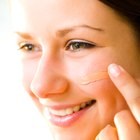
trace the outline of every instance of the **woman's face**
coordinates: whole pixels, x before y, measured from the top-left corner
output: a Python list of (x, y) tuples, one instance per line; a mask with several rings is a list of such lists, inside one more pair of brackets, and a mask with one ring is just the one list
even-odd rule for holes
[(40, 3), (40, 0), (13, 0), (12, 5), (12, 11), (13, 22), (20, 54), (21, 56), (23, 67), (23, 83), (26, 90), (29, 93), (39, 109), (42, 113), (49, 124), (56, 140), (72, 140), (76, 139), (85, 140), (94, 140), (99, 131), (107, 124), (113, 124), (113, 118), (116, 112), (117, 112), (128, 107), (127, 106), (124, 100), (109, 78), (102, 79), (88, 84), (81, 84), (82, 80), (82, 77), (99, 72), (106, 71), (109, 64), (114, 62), (119, 64), (126, 68), (134, 77), (139, 77), (139, 56), (138, 47), (132, 27), (122, 18), (110, 8), (97, 0), (42, 0)]

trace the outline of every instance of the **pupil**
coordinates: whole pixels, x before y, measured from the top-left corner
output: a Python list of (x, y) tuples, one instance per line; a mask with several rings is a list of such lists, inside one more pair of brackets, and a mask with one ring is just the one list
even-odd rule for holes
[(27, 45), (27, 49), (30, 50), (32, 50), (32, 45)]
[(80, 48), (80, 44), (78, 43), (77, 42), (74, 46), (74, 49), (79, 49)]

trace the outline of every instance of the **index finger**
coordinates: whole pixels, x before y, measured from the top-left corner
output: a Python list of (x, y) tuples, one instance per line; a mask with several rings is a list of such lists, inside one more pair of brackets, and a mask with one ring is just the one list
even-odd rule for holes
[(127, 103), (130, 108), (130, 109), (138, 123), (140, 124), (140, 87), (137, 81), (129, 74), (125, 71), (122, 67), (115, 64), (111, 64), (108, 68), (109, 73), (110, 77), (111, 78), (113, 82), (124, 97)]

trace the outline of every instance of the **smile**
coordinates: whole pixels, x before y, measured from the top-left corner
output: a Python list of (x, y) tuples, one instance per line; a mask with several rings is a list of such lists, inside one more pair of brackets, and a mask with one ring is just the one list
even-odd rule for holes
[(61, 116), (65, 116), (70, 115), (79, 111), (90, 106), (94, 103), (94, 100), (89, 101), (84, 103), (79, 104), (81, 105), (77, 105), (73, 107), (60, 110), (57, 110), (49, 109), (49, 112), (54, 115)]
[(75, 106), (66, 108), (64, 109), (59, 109), (45, 108), (44, 110), (44, 114), (47, 118), (49, 117), (51, 123), (60, 127), (65, 127), (70, 125), (83, 115), (85, 111), (86, 112), (92, 105), (96, 103), (96, 100), (91, 100), (86, 102), (85, 102)]

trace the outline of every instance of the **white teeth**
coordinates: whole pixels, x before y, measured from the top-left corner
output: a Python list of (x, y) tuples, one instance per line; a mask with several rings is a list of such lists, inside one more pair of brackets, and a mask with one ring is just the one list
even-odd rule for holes
[(75, 112), (79, 111), (80, 109), (80, 105), (79, 107), (78, 105), (74, 107), (73, 110)]
[(57, 110), (49, 109), (49, 112), (55, 115), (60, 116), (64, 116), (72, 114), (79, 111), (79, 110), (84, 108), (88, 105), (91, 105), (92, 103), (92, 101), (88, 101), (87, 103), (83, 103), (80, 105), (75, 106), (71, 108), (64, 109), (60, 110)]
[(65, 116), (66, 115), (65, 110), (59, 110), (58, 113), (59, 116)]
[(66, 109), (66, 114), (69, 115), (73, 113), (73, 108), (70, 108)]
[(85, 108), (86, 104), (87, 103), (82, 103), (81, 106), (81, 108)]
[(53, 114), (60, 116), (65, 116), (65, 110), (58, 110), (60, 111), (49, 109), (49, 113), (50, 112)]

